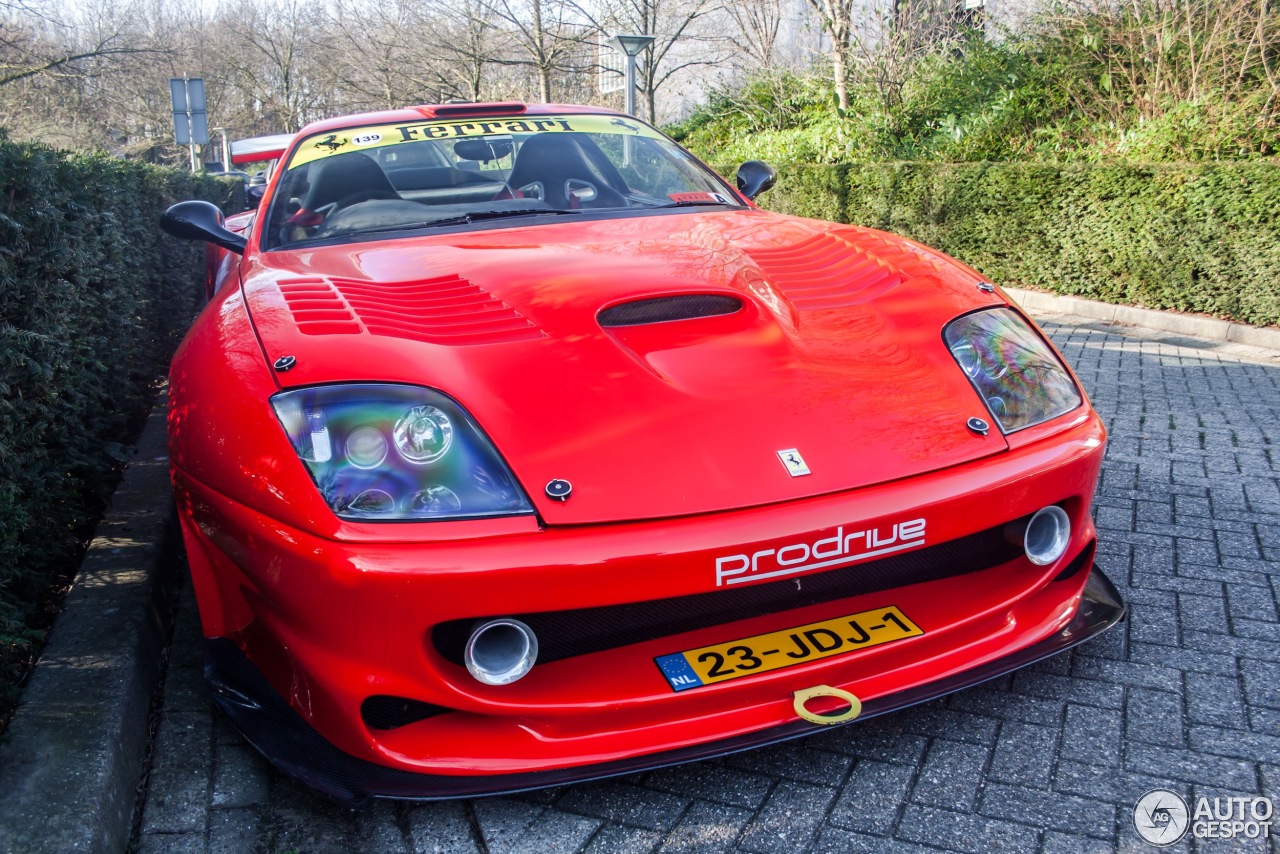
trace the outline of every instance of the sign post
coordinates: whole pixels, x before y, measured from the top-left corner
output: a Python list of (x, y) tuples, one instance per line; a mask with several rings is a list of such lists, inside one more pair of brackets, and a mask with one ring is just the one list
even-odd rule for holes
[(197, 171), (195, 146), (209, 144), (209, 134), (204, 85), (203, 78), (184, 78), (170, 78), (171, 96), (176, 140), (179, 145), (187, 145), (189, 149), (191, 170)]

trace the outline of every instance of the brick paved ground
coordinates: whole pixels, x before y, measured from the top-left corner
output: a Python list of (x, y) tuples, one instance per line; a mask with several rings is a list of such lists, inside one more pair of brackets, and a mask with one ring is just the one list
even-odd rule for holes
[[(1132, 804), (1153, 787), (1167, 787), (1187, 797), (1265, 794), (1280, 801), (1280, 354), (1049, 315), (1041, 319), (1078, 371), (1112, 433), (1095, 509), (1100, 532), (1099, 561), (1132, 606), (1129, 621), (1067, 655), (935, 703), (772, 748), (664, 771), (513, 797), (417, 806), (383, 803), (359, 813), (323, 804), (268, 767), (212, 712), (201, 682), (197, 625), (189, 593), (182, 601), (140, 846), (142, 852), (345, 851), (633, 852), (648, 851), (848, 852), (927, 848), (1061, 852), (1151, 849), (1138, 839), (1132, 825)], [(1267, 851), (1265, 841), (1232, 849)]]

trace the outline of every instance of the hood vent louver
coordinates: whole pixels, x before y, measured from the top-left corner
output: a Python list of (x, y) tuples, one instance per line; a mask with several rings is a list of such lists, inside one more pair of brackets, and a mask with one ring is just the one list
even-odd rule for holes
[(632, 326), (732, 314), (742, 309), (743, 303), (738, 297), (722, 294), (691, 294), (643, 299), (616, 305), (600, 312), (596, 318), (603, 328)]
[(368, 334), (442, 344), (461, 345), (504, 343), (541, 338), (545, 334), (521, 314), (480, 287), (458, 276), (448, 276), (407, 282), (379, 282), (344, 279), (285, 279), (277, 284), (300, 332), (305, 335)]
[(799, 311), (846, 308), (870, 301), (904, 281), (904, 275), (884, 259), (871, 254), (838, 234), (820, 233), (790, 246), (774, 249), (748, 251), (749, 255)]

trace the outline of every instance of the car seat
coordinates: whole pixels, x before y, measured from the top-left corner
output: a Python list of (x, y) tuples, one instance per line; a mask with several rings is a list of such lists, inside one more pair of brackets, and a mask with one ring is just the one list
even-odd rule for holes
[(329, 205), (335, 210), (372, 199), (396, 199), (400, 198), (384, 171), (373, 159), (363, 152), (348, 152), (327, 157), (312, 165), (309, 190), (302, 206), (305, 211), (317, 211)]
[[(539, 197), (553, 208), (566, 209), (581, 207), (626, 207), (626, 201), (621, 191), (626, 185), (621, 175), (595, 142), (581, 133), (571, 132), (548, 132), (528, 138), (519, 149), (507, 184), (512, 191), (526, 197)], [(584, 201), (570, 195), (570, 183), (587, 182), (595, 191), (595, 198)]]

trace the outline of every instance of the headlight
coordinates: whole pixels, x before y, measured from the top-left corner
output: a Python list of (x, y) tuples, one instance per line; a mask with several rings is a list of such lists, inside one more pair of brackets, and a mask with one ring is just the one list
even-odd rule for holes
[(944, 330), (944, 340), (960, 368), (968, 377), (1001, 429), (1006, 434), (1047, 421), (1079, 407), (1083, 400), (1068, 371), (1041, 336), (1010, 308), (999, 308), (967, 314), (950, 322)]
[(418, 387), (382, 384), (357, 384), (316, 387), (278, 393), (270, 401), (292, 444), (331, 509), (341, 518), (362, 521), (452, 519), (533, 513), (532, 506), (491, 444), (463, 409), (441, 393)]

